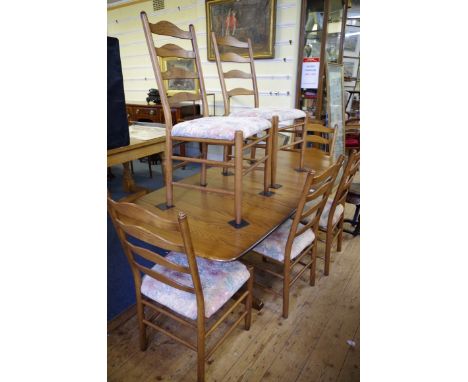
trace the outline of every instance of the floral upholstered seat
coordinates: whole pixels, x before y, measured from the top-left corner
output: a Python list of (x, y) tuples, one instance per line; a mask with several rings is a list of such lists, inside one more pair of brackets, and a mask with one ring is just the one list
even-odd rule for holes
[[(210, 317), (224, 305), (240, 288), (249, 278), (250, 274), (245, 265), (237, 261), (227, 262), (219, 262), (200, 258), (196, 258), (201, 283), (204, 297), (206, 318)], [(141, 293), (151, 299), (190, 319), (195, 320), (197, 317), (197, 306), (195, 294), (177, 289), (145, 275), (142, 282)], [(161, 274), (180, 284), (193, 287), (192, 278), (190, 274), (181, 273), (167, 268), (160, 265), (155, 265), (152, 269)], [(166, 259), (179, 265), (188, 266), (187, 258), (185, 254), (175, 252), (171, 252), (167, 255)]]
[[(332, 199), (328, 199), (325, 206), (321, 216), (320, 219), (319, 224), (321, 228), (326, 229), (327, 227), (330, 210), (332, 205), (333, 201)], [(334, 225), (338, 222), (344, 212), (344, 208), (342, 204), (338, 204), (336, 208), (333, 216), (332, 223)], [(309, 222), (315, 215), (316, 214), (312, 214), (303, 220), (307, 222)], [(305, 204), (309, 208), (313, 206), (313, 202), (310, 202)]]
[[(281, 262), (284, 262), (285, 248), (292, 224), (292, 220), (288, 220), (269, 236), (265, 239), (253, 249), (256, 252)], [(316, 236), (311, 229), (306, 231), (294, 239), (291, 251), (291, 259), (293, 259), (299, 255), (304, 249), (311, 245)], [(304, 226), (299, 223), (298, 230)]]
[(230, 117), (257, 117), (266, 119), (271, 120), (274, 115), (278, 115), (279, 122), (292, 120), (296, 119), (305, 118), (307, 114), (303, 111), (298, 109), (283, 108), (273, 107), (262, 107), (260, 108), (255, 108), (237, 111), (230, 113)]
[(235, 132), (239, 130), (243, 132), (243, 139), (248, 138), (265, 130), (271, 128), (271, 122), (262, 118), (252, 118), (214, 117), (204, 117), (179, 123), (173, 126), (172, 131), (172, 136), (212, 139), (227, 140), (234, 140)]

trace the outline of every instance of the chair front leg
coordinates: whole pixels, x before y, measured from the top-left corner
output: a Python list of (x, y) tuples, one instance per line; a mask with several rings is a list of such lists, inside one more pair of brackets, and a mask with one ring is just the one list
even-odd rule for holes
[(269, 191), (271, 184), (271, 174), (272, 176), (271, 169), (272, 150), (273, 142), (273, 129), (270, 128), (267, 132), (268, 136), (266, 139), (265, 154), (267, 158), (264, 164), (264, 189), (261, 194), (265, 196), (270, 196), (274, 194), (273, 192)]
[[(201, 168), (200, 181), (200, 185), (204, 187), (207, 185), (206, 177), (207, 171), (207, 165), (206, 163), (202, 163)], [(202, 149), (201, 155), (202, 159), (207, 159), (208, 149), (207, 143), (203, 142), (201, 145)]]

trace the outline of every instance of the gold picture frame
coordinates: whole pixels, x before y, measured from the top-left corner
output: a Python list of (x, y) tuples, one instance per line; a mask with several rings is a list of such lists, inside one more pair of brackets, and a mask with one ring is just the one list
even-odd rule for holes
[[(214, 31), (217, 37), (232, 36), (241, 41), (246, 41), (248, 37), (251, 39), (253, 48), (253, 55), (255, 59), (263, 59), (274, 58), (275, 54), (274, 50), (276, 22), (276, 0), (255, 0), (247, 1), (225, 0), (206, 0), (206, 7), (207, 37), (207, 57), (209, 61), (215, 61), (214, 49), (212, 43), (211, 31)], [(238, 53), (244, 56), (248, 56), (244, 49), (240, 49)], [(236, 52), (236, 48), (230, 48), (230, 51)], [(222, 53), (224, 47), (220, 47), (220, 53)]]
[[(171, 79), (169, 80), (164, 80), (165, 84), (165, 88), (168, 96), (171, 96), (178, 93), (182, 92), (199, 93), (199, 83), (198, 79)], [(185, 70), (191, 72), (196, 72), (196, 67), (194, 59), (171, 57), (159, 57), (160, 59), (161, 71), (164, 72), (174, 67), (180, 67)]]

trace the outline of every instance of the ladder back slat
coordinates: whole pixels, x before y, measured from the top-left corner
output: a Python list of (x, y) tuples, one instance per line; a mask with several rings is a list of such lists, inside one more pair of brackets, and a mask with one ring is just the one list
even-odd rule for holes
[(184, 92), (180, 92), (168, 98), (169, 104), (173, 104), (185, 101), (197, 101), (202, 99), (201, 95), (196, 93)]
[(198, 79), (198, 73), (188, 71), (184, 69), (175, 67), (161, 73), (164, 80), (175, 79)]
[(241, 95), (254, 95), (254, 91), (252, 90), (247, 89), (243, 88), (236, 88), (227, 92), (227, 94), (229, 97)]
[(188, 31), (184, 31), (179, 28), (175, 25), (167, 21), (161, 21), (155, 24), (149, 23), (149, 25), (151, 32), (159, 35), (163, 35), (180, 38), (185, 39), (192, 39), (192, 34)]
[(240, 70), (231, 70), (229, 71), (222, 74), (224, 74), (224, 78), (228, 79), (233, 78), (237, 78), (250, 79), (252, 78), (252, 74), (251, 73), (247, 73)]
[(158, 216), (153, 215), (146, 209), (138, 205), (131, 203), (126, 203), (110, 201), (111, 202), (115, 210), (119, 215), (122, 221), (122, 216), (128, 218), (139, 221), (139, 222), (153, 226), (162, 230), (169, 231), (179, 231), (179, 224), (176, 222), (168, 220)]
[(228, 62), (245, 63), (250, 63), (250, 58), (246, 57), (243, 57), (236, 53), (231, 52), (227, 53), (221, 53), (220, 56), (220, 60), (224, 62)]
[(160, 47), (155, 47), (157, 55), (161, 57), (172, 57), (183, 58), (194, 59), (195, 57), (195, 52), (186, 50), (175, 44), (166, 44)]
[(324, 144), (330, 144), (330, 139), (328, 139), (318, 135), (306, 135), (306, 141), (308, 142)]
[(130, 248), (132, 252), (154, 263), (156, 263), (172, 270), (182, 273), (191, 274), (189, 267), (187, 267), (177, 264), (171, 262), (161, 255), (153, 252), (145, 248), (131, 244), (131, 243), (127, 242), (127, 244)]
[(248, 48), (248, 43), (246, 42), (239, 41), (239, 40), (231, 36), (226, 36), (224, 37), (217, 37), (217, 41), (218, 45), (225, 46), (235, 47), (240, 48)]
[(183, 244), (175, 243), (152, 232), (143, 227), (134, 225), (126, 224), (119, 219), (117, 217), (116, 219), (122, 229), (126, 234), (148, 243), (157, 247), (168, 249), (174, 251), (183, 252), (184, 248)]

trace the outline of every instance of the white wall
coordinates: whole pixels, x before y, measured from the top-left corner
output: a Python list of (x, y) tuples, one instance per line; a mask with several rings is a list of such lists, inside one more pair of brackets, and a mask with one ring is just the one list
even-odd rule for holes
[[(144, 101), (149, 88), (158, 88), (155, 81), (139, 15), (142, 10), (146, 11), (150, 22), (154, 23), (163, 20), (167, 20), (186, 30), (189, 24), (194, 24), (201, 57), (207, 92), (216, 92), (216, 114), (221, 115), (224, 111), (220, 86), (215, 63), (207, 61), (206, 21), (205, 0), (165, 0), (165, 10), (153, 11), (153, 1), (144, 2), (108, 11), (108, 35), (119, 38), (120, 44), (126, 101)], [(297, 56), (301, 0), (277, 0), (275, 59), (256, 60), (256, 70), (260, 95), (260, 106), (277, 106), (294, 107), (294, 100), (297, 65)], [(253, 97), (234, 97), (231, 104), (232, 109), (243, 107), (253, 106)], [(164, 45), (167, 41), (156, 40), (154, 45), (159, 46)], [(208, 102), (212, 113), (212, 97), (208, 97)], [(179, 41), (178, 45), (185, 46)], [(243, 86), (241, 81), (238, 86)], [(226, 65), (226, 71), (230, 67)]]

